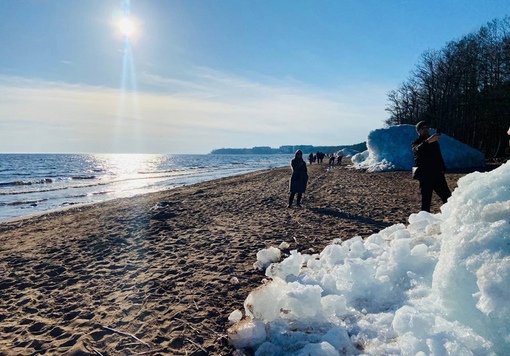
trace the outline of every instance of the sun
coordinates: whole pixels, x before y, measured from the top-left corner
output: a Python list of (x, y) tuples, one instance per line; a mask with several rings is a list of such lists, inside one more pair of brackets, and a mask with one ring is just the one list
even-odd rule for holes
[(135, 25), (133, 21), (129, 18), (127, 17), (123, 17), (118, 23), (118, 27), (120, 31), (124, 36), (129, 37), (133, 35), (135, 31)]

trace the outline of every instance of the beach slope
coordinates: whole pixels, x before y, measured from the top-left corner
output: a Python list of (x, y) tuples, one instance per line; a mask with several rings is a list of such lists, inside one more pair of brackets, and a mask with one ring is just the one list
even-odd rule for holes
[[(407, 222), (407, 218), (420, 207), (418, 182), (411, 179), (409, 172), (368, 173), (336, 166), (332, 169), (316, 164), (308, 166), (310, 178), (302, 209), (287, 209), (289, 168), (281, 168), (213, 181), (151, 194), (80, 207), (0, 224), (0, 355), (60, 354), (73, 355), (128, 355), (139, 354), (162, 355), (227, 355), (233, 352), (226, 339), (229, 313), (242, 308), (244, 299), (264, 279), (264, 272), (253, 268), (258, 250), (286, 242), (291, 246), (283, 251), (284, 256), (295, 250), (318, 253), (334, 238), (347, 239), (357, 235), (365, 237), (390, 225)], [(447, 178), (453, 191), (460, 174), (448, 174)], [(440, 201), (434, 196), (433, 209), (439, 211)]]

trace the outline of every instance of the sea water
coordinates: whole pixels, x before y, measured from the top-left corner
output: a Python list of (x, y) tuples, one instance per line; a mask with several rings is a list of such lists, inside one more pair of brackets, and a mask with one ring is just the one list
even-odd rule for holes
[(220, 178), (289, 165), (291, 155), (276, 154), (268, 155), (210, 155), (128, 154), (0, 154), (0, 221), (58, 209), (79, 204), (94, 203), (112, 199), (132, 196)]

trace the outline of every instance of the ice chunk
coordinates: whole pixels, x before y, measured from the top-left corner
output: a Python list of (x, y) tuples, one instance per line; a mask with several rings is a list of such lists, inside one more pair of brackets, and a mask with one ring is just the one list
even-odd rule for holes
[(259, 345), (263, 343), (266, 339), (266, 334), (265, 327), (264, 323), (258, 320), (252, 320), (248, 318), (242, 320), (238, 323), (228, 329), (227, 332), (229, 342), (233, 347), (238, 349), (241, 348), (254, 347)]
[(235, 310), (229, 315), (228, 319), (230, 323), (234, 324), (238, 322), (242, 319), (243, 315), (241, 311), (239, 310)]
[(281, 257), (281, 252), (278, 248), (272, 247), (270, 247), (259, 251), (256, 256), (257, 256), (257, 261), (254, 265), (254, 268), (258, 269), (262, 269), (265, 268), (271, 263), (279, 261)]

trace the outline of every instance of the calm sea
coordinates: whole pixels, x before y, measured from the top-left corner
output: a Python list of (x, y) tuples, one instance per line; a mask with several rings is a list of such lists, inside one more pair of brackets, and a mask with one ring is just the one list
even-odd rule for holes
[(289, 165), (292, 155), (158, 155), (136, 154), (0, 154), (0, 221), (53, 210), (78, 204), (91, 203), (156, 191), (261, 170)]

